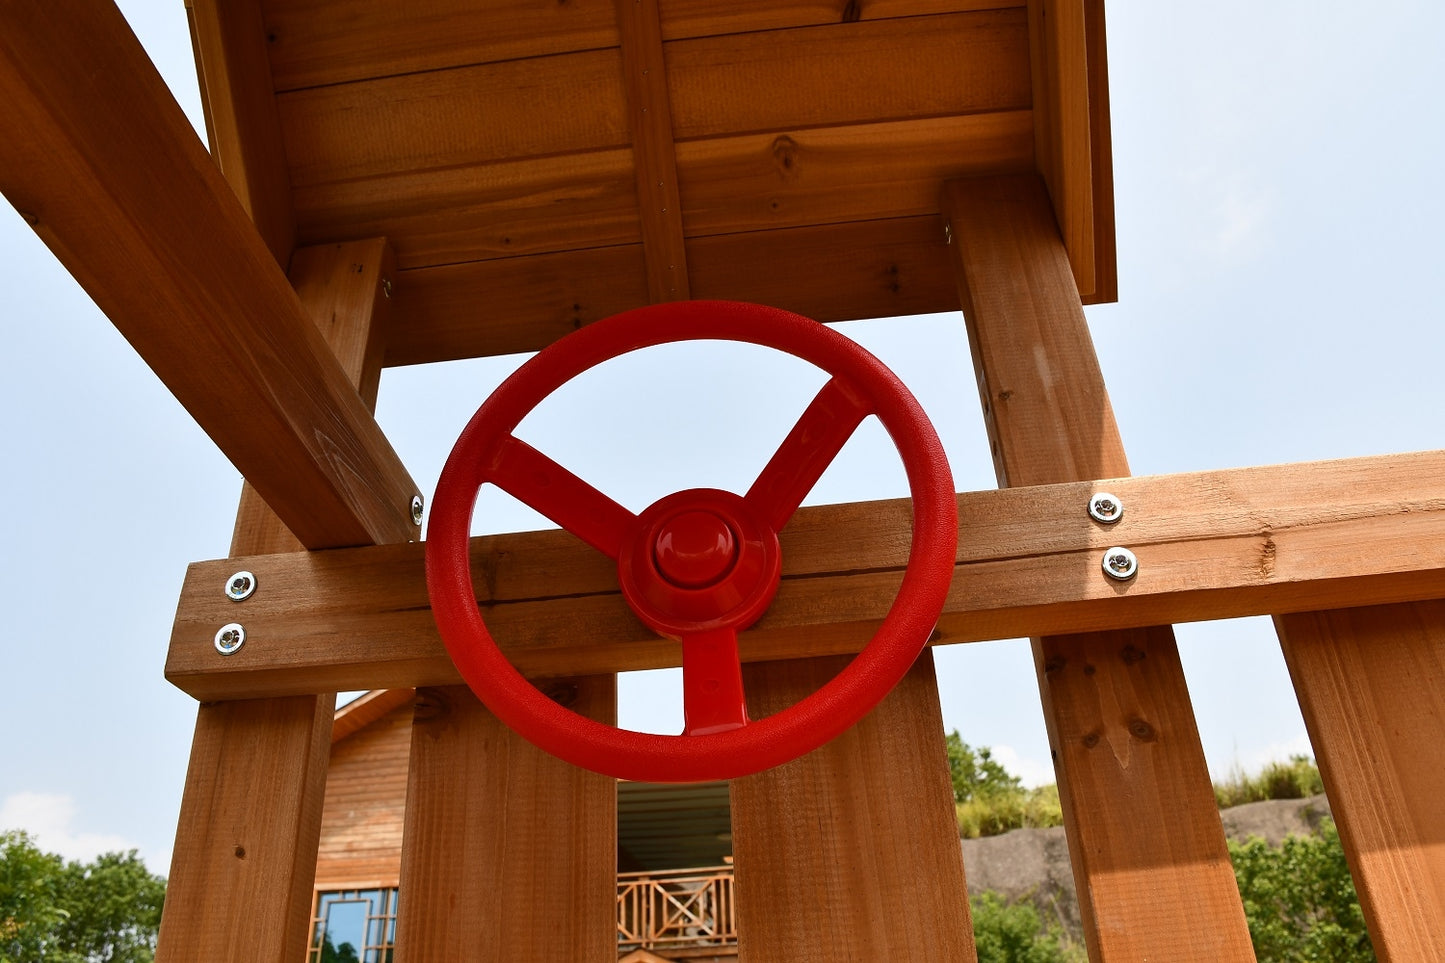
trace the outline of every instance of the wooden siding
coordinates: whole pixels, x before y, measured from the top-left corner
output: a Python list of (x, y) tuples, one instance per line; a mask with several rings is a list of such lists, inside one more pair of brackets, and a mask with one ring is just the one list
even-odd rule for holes
[(396, 885), (399, 879), (413, 712), (410, 700), (369, 725), (332, 745), (317, 863), (316, 888), (328, 891), (356, 884)]

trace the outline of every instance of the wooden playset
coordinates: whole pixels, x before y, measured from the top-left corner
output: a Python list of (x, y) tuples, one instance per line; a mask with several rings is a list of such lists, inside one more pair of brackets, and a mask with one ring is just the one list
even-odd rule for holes
[[(200, 703), (157, 959), (306, 960), (336, 690), (415, 690), (394, 948), (397, 961), (615, 961), (618, 955), (617, 778), (730, 779), (738, 950), (745, 962), (975, 959), (929, 645), (1030, 636), (1091, 960), (1225, 961), (1254, 959), (1170, 623), (1272, 613), (1380, 958), (1445, 960), (1445, 453), (1131, 479), (1081, 306), (1116, 298), (1103, 4), (1098, 0), (187, 0), (211, 144), (202, 146), (119, 14), (106, 3), (57, 0), (0, 5), (0, 188), (247, 480), (229, 559), (192, 565), (181, 597), (165, 674)], [(509, 434), (522, 412), (561, 380), (620, 349), (703, 336), (771, 342), (817, 363), (833, 377), (748, 494), (684, 492), (635, 517)], [(1001, 489), (954, 494), (929, 427), (903, 390), (819, 322), (961, 309)], [(447, 468), (423, 544), (423, 498), (371, 415), (381, 367), (542, 350)], [(871, 412), (888, 427), (909, 470), (912, 499), (793, 510), (855, 425)], [(617, 671), (684, 665), (689, 734), (648, 738), (613, 730)], [(471, 492), (490, 479), (575, 530), (466, 539)]]

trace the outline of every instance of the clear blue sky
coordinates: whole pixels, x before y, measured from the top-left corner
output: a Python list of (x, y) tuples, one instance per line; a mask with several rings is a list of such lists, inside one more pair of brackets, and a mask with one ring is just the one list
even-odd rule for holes
[[(1445, 311), (1441, 305), (1445, 67), (1437, 50), (1445, 15), (1435, 2), (1161, 4), (1132, 0), (1108, 6), (1121, 302), (1088, 311), (1136, 475), (1440, 448), (1445, 400)], [(45, 847), (78, 857), (135, 845), (158, 871), (168, 866), (195, 705), (161, 678), (167, 638), (186, 562), (225, 555), (240, 478), (10, 208), (0, 208), (0, 306), (7, 336), (0, 357), (0, 427), (12, 467), (0, 476), (0, 502), (8, 506), (0, 558), (0, 828), (30, 828)], [(636, 391), (636, 367), (557, 398), (528, 425), (531, 437), (624, 502), (638, 507), (677, 484), (745, 485), (791, 417), (711, 420), (745, 377), (757, 410), (798, 411), (810, 391), (809, 373), (749, 351), (740, 368), (701, 371), (681, 352), (639, 361), (651, 381), (685, 383), (688, 409)], [(1178, 631), (1206, 752), (1216, 774), (1308, 747), (1268, 620), (1179, 626)], [(938, 649), (945, 721), (1034, 781), (1051, 778), (1027, 643), (1013, 641)], [(960, 490), (993, 486), (960, 319), (944, 316), (844, 326), (898, 370), (940, 426)], [(516, 358), (387, 372), (378, 415), (418, 482), (429, 491), (456, 430)], [(185, 108), (200, 118), (182, 0), (121, 4)], [(816, 495), (826, 501), (901, 495), (900, 473), (875, 437), (854, 443)], [(641, 437), (604, 441), (604, 428), (643, 417), (672, 455), (637, 473)], [(478, 516), (483, 527), (530, 527), (525, 515), (486, 499)], [(644, 681), (624, 688), (624, 708), (657, 705), (666, 686)], [(629, 711), (636, 726), (669, 727), (667, 713)]]

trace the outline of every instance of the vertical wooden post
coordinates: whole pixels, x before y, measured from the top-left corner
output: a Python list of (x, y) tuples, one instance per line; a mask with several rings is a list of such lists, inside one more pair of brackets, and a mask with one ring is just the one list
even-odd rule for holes
[(1384, 961), (1445, 960), (1445, 813), (1445, 630), (1445, 601), (1282, 615), (1275, 622), (1378, 957)]
[[(335, 696), (329, 695), (207, 704), (199, 708), (157, 953), (157, 963), (200, 959), (297, 963), (305, 958)], [(374, 406), (381, 351), (379, 340), (392, 265), (390, 247), (381, 239), (312, 248), (296, 252), (290, 277), (304, 304), (370, 405)], [(243, 493), (231, 550), (233, 555), (294, 551), (301, 546), (247, 485)], [(244, 626), (244, 603), (237, 603), (236, 620)]]
[[(523, 960), (613, 963), (616, 959), (616, 781), (572, 766), (534, 747), (495, 718), (465, 686), (419, 690), (413, 733), (399, 896), (396, 959), (402, 963), (510, 963)], [(615, 675), (550, 681), (545, 690), (563, 704), (600, 721), (615, 723)]]
[[(1092, 960), (1251, 961), (1254, 957), (1171, 627), (1034, 639), (1042, 701), (1056, 768), (1088, 949)], [(960, 292), (998, 476), (1005, 487), (1126, 476), (1128, 467), (1065, 250), (1043, 184), (1033, 174), (950, 182), (945, 194)], [(1080, 525), (1090, 524), (1084, 504), (1079, 506)]]
[[(976, 959), (931, 649), (925, 652), (899, 686), (860, 723), (826, 746), (776, 769), (734, 781), (732, 793), (740, 960), (744, 963), (838, 963), (842, 961), (971, 961)], [(847, 659), (823, 658), (743, 666), (750, 714), (762, 718), (800, 700), (839, 672)]]

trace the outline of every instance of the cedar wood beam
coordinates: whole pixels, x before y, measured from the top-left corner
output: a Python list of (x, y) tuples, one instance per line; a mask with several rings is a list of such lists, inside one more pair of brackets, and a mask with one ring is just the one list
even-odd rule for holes
[(6, 3), (0, 14), (0, 189), (189, 412), (307, 548), (323, 548), (415, 538), (406, 507), (418, 489), (306, 313), (269, 250), (114, 5), (58, 0), (44, 4)]
[[(949, 643), (1315, 610), (1349, 600), (1358, 606), (1445, 597), (1445, 450), (1413, 454), (973, 492), (957, 495), (961, 536), (952, 587), (933, 642)], [(431, 622), (419, 544), (199, 562), (190, 566), (180, 600), (166, 671), (167, 679), (200, 700), (216, 700), (351, 689), (453, 684), (460, 681)], [(613, 564), (563, 531), (479, 537), (472, 544), (474, 578), (489, 626), (524, 674), (550, 676), (676, 666), (679, 649), (637, 623), (618, 594)], [(745, 661), (756, 661), (856, 652), (891, 603), (909, 545), (910, 502), (900, 500), (803, 509), (783, 532), (784, 583), (770, 611), (740, 640)], [(1140, 573), (1127, 584), (1106, 579), (1099, 568), (1104, 550), (1114, 544), (1132, 548), (1140, 560)], [(1085, 513), (1089, 496), (1100, 489), (1114, 493), (1125, 505), (1124, 519), (1110, 528), (1090, 522)], [(234, 620), (247, 626), (247, 643), (235, 656), (221, 657), (211, 644), (217, 627)], [(238, 568), (257, 574), (258, 591), (240, 605), (223, 596), (224, 581)]]

